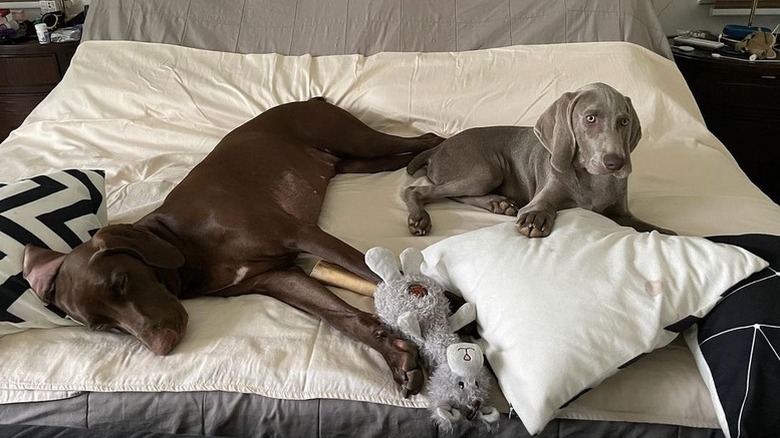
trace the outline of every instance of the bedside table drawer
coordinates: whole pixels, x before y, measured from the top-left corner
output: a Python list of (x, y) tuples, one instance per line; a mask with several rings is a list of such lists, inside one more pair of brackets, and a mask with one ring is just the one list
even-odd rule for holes
[(9, 94), (5, 94), (1, 96), (0, 105), (0, 118), (4, 127), (9, 130), (14, 129), (20, 125), (31, 111), (47, 96), (47, 93), (39, 93), (37, 94), (23, 94), (19, 95)]
[(41, 54), (43, 55), (22, 56), (8, 57), (4, 56), (0, 56), (0, 87), (36, 86), (47, 85), (56, 85), (59, 81), (61, 77), (57, 58), (55, 54)]
[(0, 96), (0, 114), (22, 113), (26, 115), (30, 112), (46, 97), (48, 93), (27, 93), (25, 94), (4, 94)]
[(772, 74), (763, 75), (759, 74), (750, 74), (743, 75), (725, 74), (714, 72), (703, 72), (696, 75), (693, 86), (697, 98), (703, 103), (722, 105), (730, 107), (742, 107), (754, 110), (763, 109), (780, 109), (780, 78)]

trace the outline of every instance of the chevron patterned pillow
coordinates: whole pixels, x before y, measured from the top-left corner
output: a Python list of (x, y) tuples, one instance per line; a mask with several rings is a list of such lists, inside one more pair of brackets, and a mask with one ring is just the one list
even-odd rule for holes
[(24, 248), (28, 243), (66, 253), (88, 239), (101, 227), (107, 225), (104, 172), (92, 170), (75, 170), (71, 169), (38, 176), (6, 184), (0, 183), (0, 336), (34, 328), (49, 328), (76, 324), (55, 307), (45, 305), (32, 291), (22, 275), (22, 268)]

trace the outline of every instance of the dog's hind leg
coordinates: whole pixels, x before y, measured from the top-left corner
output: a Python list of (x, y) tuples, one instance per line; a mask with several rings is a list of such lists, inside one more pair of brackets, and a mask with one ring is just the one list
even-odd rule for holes
[(349, 305), (316, 280), (308, 276), (298, 267), (286, 267), (266, 272), (223, 290), (218, 294), (224, 296), (260, 293), (277, 299), (301, 310), (320, 317), (333, 327), (347, 335), (369, 346), (381, 354), (390, 368), (394, 379), (403, 389), (405, 395), (412, 395), (419, 392), (424, 382), (424, 376), (418, 358), (418, 351), (414, 345), (388, 332), (375, 316), (361, 311)]
[(285, 124), (292, 128), (288, 132), (295, 132), (308, 144), (316, 145), (320, 148), (342, 158), (371, 158), (409, 153), (416, 154), (439, 144), (444, 139), (432, 133), (428, 133), (415, 137), (401, 137), (380, 132), (370, 127), (345, 110), (320, 99), (313, 99), (305, 102), (296, 102), (280, 106), (263, 113), (269, 116), (264, 123)]
[(411, 235), (421, 236), (428, 234), (432, 226), (431, 219), (424, 206), (425, 204), (439, 199), (450, 198), (466, 203), (471, 200), (482, 198), (501, 183), (489, 178), (469, 180), (465, 178), (449, 181), (439, 184), (416, 186), (408, 186), (403, 193), (403, 198), (409, 211), (407, 224)]

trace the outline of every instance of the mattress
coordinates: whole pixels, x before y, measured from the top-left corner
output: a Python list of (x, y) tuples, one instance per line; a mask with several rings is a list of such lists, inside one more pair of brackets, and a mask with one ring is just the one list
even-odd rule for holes
[[(454, 53), (383, 53), (375, 55), (293, 56), (224, 53), (163, 44), (119, 41), (92, 41), (81, 44), (63, 81), (0, 147), (3, 162), (0, 181), (11, 181), (64, 168), (91, 168), (106, 170), (108, 215), (111, 223), (133, 222), (156, 207), (180, 179), (212, 149), (224, 134), (262, 111), (285, 102), (323, 96), (380, 131), (410, 136), (430, 131), (446, 137), (469, 127), (501, 124), (532, 125), (540, 113), (562, 93), (594, 81), (608, 82), (633, 99), (645, 136), (632, 157), (634, 169), (629, 184), (629, 206), (638, 217), (688, 235), (732, 234), (749, 232), (780, 233), (780, 209), (748, 180), (721, 143), (707, 130), (685, 82), (671, 61), (638, 45), (620, 42), (519, 46)], [(156, 358), (131, 337), (73, 327), (28, 331), (0, 338), (4, 359), (0, 364), (0, 402), (11, 403), (59, 399), (90, 393), (186, 393), (205, 391), (252, 394), (279, 400), (341, 400), (413, 408), (425, 407), (424, 395), (403, 399), (379, 355), (309, 315), (262, 295), (228, 298), (200, 298), (184, 301), (191, 320), (186, 337), (170, 356)], [(402, 170), (368, 175), (344, 174), (332, 179), (320, 219), (320, 227), (363, 251), (379, 244), (397, 253), (408, 246), (425, 247), (448, 236), (499, 223), (507, 219), (450, 201), (429, 207), (437, 226), (427, 237), (409, 237), (400, 189), (416, 180)], [(567, 407), (560, 418), (653, 423), (710, 428), (719, 427), (709, 397), (686, 346), (674, 342), (614, 376)], [(367, 312), (373, 309), (371, 299), (333, 288), (344, 299)], [(511, 410), (496, 389), (491, 400), (504, 412)], [(303, 256), (299, 263), (308, 269), (315, 261)]]

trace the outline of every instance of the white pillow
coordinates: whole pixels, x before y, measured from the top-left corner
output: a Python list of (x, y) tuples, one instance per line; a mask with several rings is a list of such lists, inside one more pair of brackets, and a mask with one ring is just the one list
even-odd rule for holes
[(517, 232), (513, 221), (448, 238), (425, 249), (423, 272), (476, 305), (482, 346), (503, 392), (531, 435), (539, 433), (561, 408), (643, 354), (668, 344), (691, 322), (711, 309), (729, 287), (768, 265), (764, 260), (738, 247), (714, 243), (698, 237), (665, 236), (658, 233), (639, 233), (588, 210), (570, 209), (559, 213), (553, 233), (546, 238), (528, 239)]

